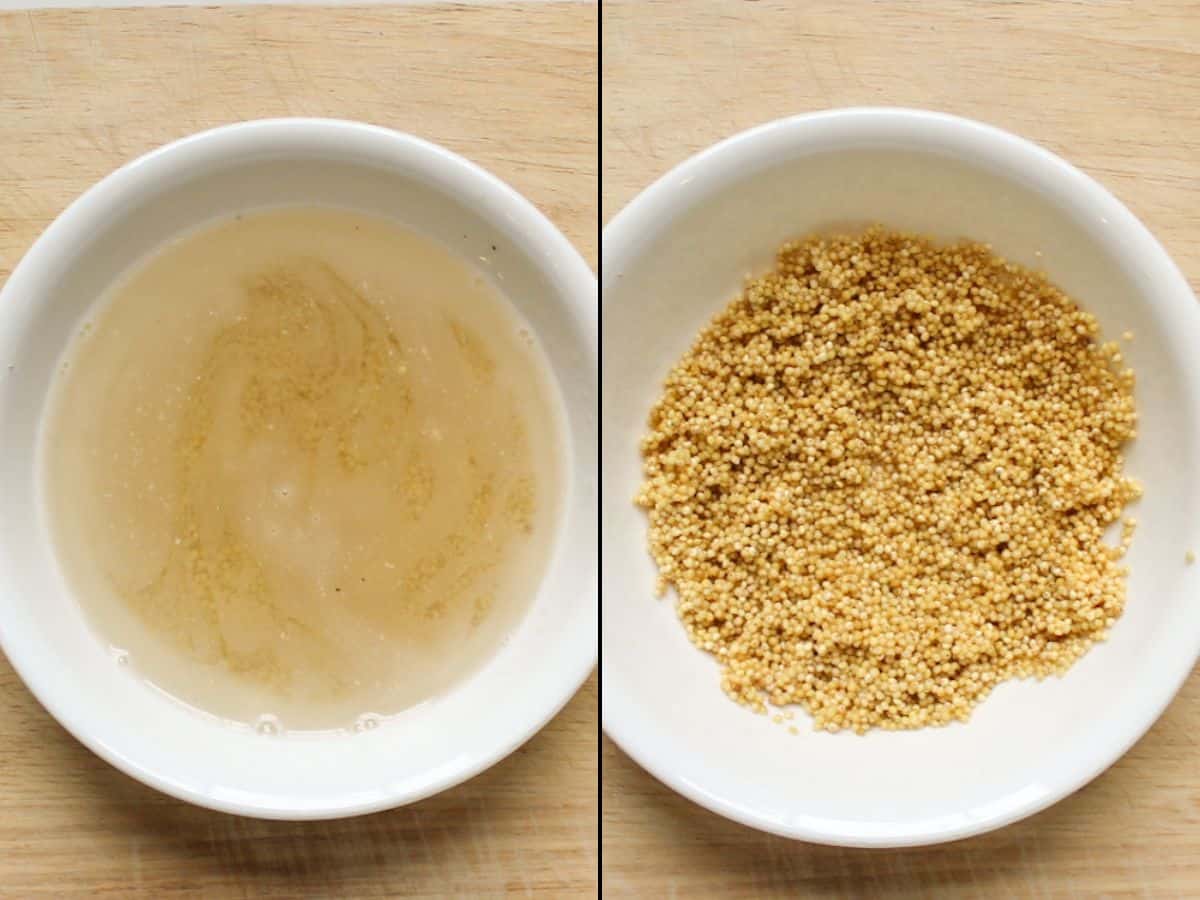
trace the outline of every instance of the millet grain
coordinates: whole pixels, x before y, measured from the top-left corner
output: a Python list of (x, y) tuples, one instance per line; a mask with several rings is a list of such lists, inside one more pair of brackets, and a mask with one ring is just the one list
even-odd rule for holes
[(1042, 276), (995, 257), (987, 246), (967, 242), (942, 247), (914, 236), (874, 228), (859, 234), (807, 238), (783, 246), (774, 271), (747, 284), (742, 295), (714, 319), (668, 376), (642, 445), (645, 481), (636, 501), (648, 511), (650, 547), (660, 572), (659, 589), (676, 588), (679, 615), (691, 640), (721, 661), (725, 693), (756, 710), (799, 703), (822, 729), (914, 728), (966, 719), (974, 705), (1003, 679), (1060, 674), (1106, 634), (1124, 607), (1124, 569), (1119, 562), (1133, 530), (1127, 523), (1120, 548), (1106, 545), (1103, 534), (1141, 490), (1123, 474), (1122, 446), (1134, 436), (1133, 378), (1115, 343), (1097, 343), (1097, 322)]

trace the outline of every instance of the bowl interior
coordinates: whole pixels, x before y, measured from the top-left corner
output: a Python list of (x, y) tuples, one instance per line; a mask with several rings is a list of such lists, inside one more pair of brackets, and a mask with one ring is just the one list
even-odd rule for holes
[[(202, 804), (259, 815), (302, 817), (348, 814), (411, 801), (462, 780), (504, 755), (539, 728), (571, 695), (594, 663), (596, 634), (595, 495), (587, 474), (595, 469), (596, 425), (594, 277), (560, 234), (524, 201), (473, 166), (431, 145), (378, 129), (327, 122), (275, 122), (223, 129), (169, 147), (124, 168), (80, 200), (46, 233), (14, 274), (0, 301), (0, 423), (5, 438), (0, 450), (0, 632), (7, 655), (39, 698), (83, 742), (146, 782)], [(274, 739), (215, 723), (182, 708), (118, 669), (86, 624), (56, 572), (42, 518), (34, 476), (36, 435), (57, 359), (97, 296), (129, 266), (170, 238), (203, 222), (250, 209), (296, 203), (333, 205), (391, 217), (436, 238), (480, 267), (518, 308), (540, 340), (560, 388), (568, 424), (570, 489), (564, 528), (538, 595), (515, 632), (479, 672), (445, 695), (411, 709), (377, 730), (357, 735), (300, 735)]]
[[(1197, 366), (1187, 340), (1198, 332), (1195, 300), (1162, 251), (1121, 206), (1077, 172), (1034, 147), (994, 131), (960, 139), (907, 126), (823, 131), (819, 122), (727, 146), (668, 175), (671, 190), (642, 196), (605, 233), (603, 399), (603, 644), (605, 729), (644, 766), (683, 793), (733, 818), (783, 834), (837, 843), (872, 845), (917, 843), (963, 836), (1028, 814), (1075, 788), (1116, 759), (1165, 706), (1195, 659), (1200, 628), (1200, 567), (1185, 564), (1185, 551), (1200, 547)], [(949, 239), (968, 237), (988, 242), (1003, 256), (1042, 270), (1098, 317), (1106, 337), (1134, 331), (1127, 355), (1138, 377), (1139, 436), (1128, 454), (1128, 470), (1146, 486), (1145, 498), (1130, 511), (1140, 522), (1131, 551), (1127, 609), (1107, 642), (1090, 651), (1063, 679), (1001, 684), (967, 724), (912, 732), (818, 734), (798, 708), (799, 736), (730, 702), (720, 690), (716, 662), (690, 644), (675, 616), (673, 597), (654, 599), (655, 570), (645, 546), (646, 518), (631, 502), (641, 479), (637, 441), (666, 372), (712, 315), (739, 293), (744, 276), (768, 269), (781, 242), (817, 230), (873, 222)]]

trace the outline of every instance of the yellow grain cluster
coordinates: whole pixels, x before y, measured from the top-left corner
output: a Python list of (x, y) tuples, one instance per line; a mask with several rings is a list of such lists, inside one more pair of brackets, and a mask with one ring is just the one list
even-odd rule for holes
[(679, 594), (678, 613), (692, 641), (721, 660), (725, 692), (754, 709), (800, 703), (824, 729), (912, 728), (964, 719), (999, 680), (1061, 673), (1106, 633), (1124, 607), (1123, 547), (1109, 547), (1102, 535), (1140, 491), (1123, 473), (1122, 447), (1134, 434), (1133, 378), (1115, 343), (1098, 344), (1096, 321), (1043, 277), (997, 258), (983, 244), (942, 245), (876, 228), (860, 234), (810, 238), (783, 246), (774, 272), (748, 283), (741, 297), (716, 317), (670, 373), (643, 444), (645, 483), (636, 501), (649, 512), (651, 550), (660, 570), (660, 592), (673, 585)]

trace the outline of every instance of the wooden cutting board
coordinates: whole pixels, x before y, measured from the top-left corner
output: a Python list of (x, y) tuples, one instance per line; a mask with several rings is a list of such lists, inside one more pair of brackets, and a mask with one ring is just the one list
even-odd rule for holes
[[(1200, 288), (1200, 12), (1195, 2), (1001, 2), (934, 0), (889, 3), (768, 0), (614, 0), (605, 4), (602, 29), (603, 212), (609, 219), (641, 189), (691, 153), (742, 129), (781, 116), (830, 107), (877, 104), (927, 107), (982, 119), (1032, 138), (1071, 160), (1112, 189), (1158, 237), (1187, 275)], [(603, 756), (603, 875), (607, 897), (906, 897), (953, 898), (1200, 897), (1200, 677), (1194, 676), (1157, 725), (1122, 761), (1088, 787), (1037, 817), (990, 835), (936, 848), (888, 852), (823, 848), (766, 836), (717, 817), (668, 791), (606, 741)]]
[[(590, 3), (552, 3), (516, 5), (407, 5), (399, 8), (243, 7), (236, 9), (112, 9), (0, 13), (0, 279), (4, 278), (40, 231), (75, 196), (114, 167), (165, 141), (217, 124), (257, 117), (310, 114), (360, 119), (406, 130), (446, 145), (493, 171), (544, 210), (595, 265), (597, 169), (596, 131), (597, 11)], [(167, 897), (595, 896), (597, 863), (597, 699), (594, 679), (540, 735), (511, 757), (465, 785), (414, 806), (352, 820), (304, 824), (254, 821), (196, 809), (143, 787), (90, 754), (50, 719), (0, 658), (0, 897), (92, 895)]]

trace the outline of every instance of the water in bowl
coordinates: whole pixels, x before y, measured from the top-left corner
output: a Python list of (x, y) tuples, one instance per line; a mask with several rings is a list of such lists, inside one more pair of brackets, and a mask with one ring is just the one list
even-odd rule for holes
[(200, 710), (266, 733), (313, 729), (369, 730), (386, 717), (444, 692), (487, 660), (526, 610), (549, 559), (564, 486), (562, 419), (555, 389), (537, 341), (506, 299), (475, 268), (439, 244), (391, 221), (323, 207), (256, 212), (206, 227), (164, 246), (100, 296), (95, 314), (66, 354), (43, 433), (42, 476), (51, 532), (64, 575), (98, 635), (130, 673)]

